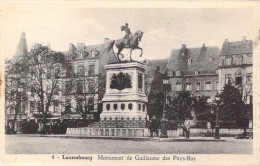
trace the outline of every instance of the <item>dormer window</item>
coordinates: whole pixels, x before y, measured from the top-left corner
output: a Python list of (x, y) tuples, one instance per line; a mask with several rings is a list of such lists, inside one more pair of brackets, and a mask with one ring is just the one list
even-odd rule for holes
[(181, 71), (179, 70), (176, 71), (176, 76), (180, 76), (181, 75)]
[(225, 64), (227, 65), (231, 65), (232, 63), (232, 59), (233, 58), (229, 57), (225, 59)]
[(188, 65), (191, 65), (192, 61), (192, 59), (188, 59)]
[(173, 75), (173, 71), (169, 70), (168, 72), (168, 76), (172, 76)]
[(197, 70), (195, 70), (195, 75), (199, 75), (199, 71)]
[(84, 58), (83, 57), (83, 52), (80, 52), (80, 59)]
[(95, 50), (91, 51), (91, 56), (92, 58), (95, 57)]

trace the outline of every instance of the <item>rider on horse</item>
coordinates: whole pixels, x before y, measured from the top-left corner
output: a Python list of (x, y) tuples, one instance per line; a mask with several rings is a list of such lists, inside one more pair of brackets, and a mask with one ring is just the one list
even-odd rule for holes
[(130, 35), (132, 34), (128, 26), (128, 23), (125, 23), (125, 26), (121, 26), (121, 31), (125, 31), (125, 33), (124, 40), (125, 38), (127, 42), (127, 46), (130, 46)]

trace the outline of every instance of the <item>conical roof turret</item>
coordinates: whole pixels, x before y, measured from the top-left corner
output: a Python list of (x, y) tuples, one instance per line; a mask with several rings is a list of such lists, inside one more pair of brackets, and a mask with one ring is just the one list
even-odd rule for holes
[(26, 39), (25, 34), (23, 31), (21, 34), (20, 40), (17, 47), (15, 55), (15, 57), (23, 57), (28, 55), (28, 51)]

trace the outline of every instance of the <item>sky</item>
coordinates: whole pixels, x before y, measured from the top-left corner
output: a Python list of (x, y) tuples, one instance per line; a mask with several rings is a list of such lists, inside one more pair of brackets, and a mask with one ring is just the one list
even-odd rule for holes
[[(153, 59), (163, 59), (169, 57), (172, 49), (179, 49), (182, 44), (186, 44), (188, 48), (201, 47), (204, 42), (208, 46), (218, 46), (220, 50), (225, 39), (229, 39), (229, 41), (240, 41), (244, 35), (249, 39), (253, 39), (252, 33), (253, 29), (253, 18), (251, 9), (241, 9), (234, 8), (220, 9), (170, 8), (123, 8), (119, 9), (103, 8), (83, 8), (67, 7), (55, 8), (50, 6), (46, 7), (13, 7), (11, 12), (4, 15), (3, 20), (3, 26), (2, 35), (4, 40), (3, 47), (7, 58), (11, 58), (14, 54), (20, 37), (21, 32), (25, 32), (29, 51), (34, 43), (50, 44), (51, 48), (57, 51), (68, 51), (69, 43), (77, 44), (78, 43), (84, 43), (87, 45), (102, 44), (106, 38), (115, 40), (124, 37), (124, 32), (120, 30), (120, 26), (124, 25), (127, 21), (132, 32), (139, 30), (145, 32), (139, 46), (143, 48), (144, 53), (142, 58), (139, 57), (140, 51), (138, 50), (134, 51), (132, 57), (134, 60)], [(125, 54), (129, 53), (126, 50)]]

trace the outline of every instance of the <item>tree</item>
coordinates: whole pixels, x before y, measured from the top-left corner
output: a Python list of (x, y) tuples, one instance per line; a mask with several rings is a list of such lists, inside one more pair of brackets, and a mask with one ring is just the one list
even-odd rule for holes
[[(83, 66), (78, 68), (77, 73), (78, 74), (75, 74), (75, 70), (73, 64), (71, 64), (73, 63), (67, 64), (67, 70), (71, 71), (70, 77), (67, 73), (67, 77), (64, 79), (65, 87), (65, 93), (67, 101), (64, 103), (66, 108), (67, 107), (70, 109), (65, 110), (68, 114), (69, 112), (67, 111), (72, 109), (74, 110), (80, 114), (85, 121), (87, 116), (87, 115), (94, 111), (95, 104), (96, 106), (97, 104), (98, 112), (95, 119), (98, 119), (99, 115), (102, 111), (102, 103), (101, 103), (103, 96), (105, 92), (106, 84), (106, 75), (101, 75), (101, 74), (97, 76), (93, 74), (93, 73), (88, 76), (84, 73), (90, 72)], [(71, 101), (75, 102), (75, 106), (71, 104)]]
[(163, 107), (164, 99), (164, 95), (163, 78), (163, 74), (158, 71), (155, 71), (154, 78), (152, 82), (150, 92), (148, 97), (147, 112), (149, 116), (149, 118), (153, 118), (151, 117), (155, 116), (159, 118), (162, 117)]
[(252, 107), (249, 106), (252, 104), (246, 104), (244, 100), (243, 102), (243, 94), (241, 93), (241, 89), (238, 88), (230, 84), (226, 84), (224, 87), (223, 91), (220, 95), (221, 99), (222, 104), (223, 102), (223, 106), (224, 107), (220, 108), (220, 116), (223, 120), (230, 121), (234, 121), (236, 122), (236, 126), (241, 127), (243, 126), (244, 130), (244, 134), (246, 133), (246, 129), (248, 124), (248, 120), (249, 120)]
[(168, 119), (173, 120), (181, 120), (181, 121), (185, 120), (186, 117), (191, 117), (192, 103), (192, 102), (194, 99), (188, 91), (183, 90), (179, 92), (177, 92), (177, 95), (173, 97), (172, 102), (172, 106), (168, 106)]
[(43, 121), (43, 131), (46, 125), (47, 119), (50, 115), (49, 114), (49, 110), (50, 106), (54, 99), (54, 93), (60, 90), (58, 85), (62, 83), (62, 77), (64, 74), (65, 63), (65, 58), (63, 54), (52, 50), (48, 47), (36, 43), (33, 47), (30, 52), (29, 61), (30, 76), (30, 80), (28, 84), (31, 88), (31, 93), (36, 94), (36, 96), (32, 97), (32, 100), (38, 103), (38, 112), (42, 115)]
[(209, 120), (209, 118), (211, 114), (211, 108), (207, 100), (208, 100), (209, 97), (203, 96), (196, 96), (198, 97), (193, 97), (193, 104), (192, 106), (197, 119), (198, 120)]
[[(29, 88), (28, 84), (27, 83), (29, 80), (28, 76), (29, 68), (28, 61), (28, 57), (23, 57), (18, 60), (9, 61), (7, 65), (8, 65), (8, 67), (5, 74), (5, 107), (6, 115), (10, 114), (14, 111), (14, 118), (11, 130), (14, 131), (15, 122), (18, 114), (22, 109), (25, 110), (27, 101), (28, 103), (28, 98), (26, 94)], [(20, 93), (18, 90), (19, 87), (22, 91)]]

